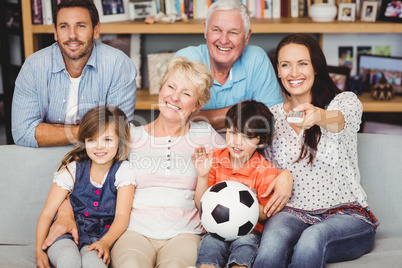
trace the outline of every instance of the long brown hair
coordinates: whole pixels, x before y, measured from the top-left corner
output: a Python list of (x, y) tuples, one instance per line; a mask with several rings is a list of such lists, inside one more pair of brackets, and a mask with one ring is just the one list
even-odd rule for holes
[(102, 134), (110, 125), (113, 125), (115, 131), (119, 138), (119, 147), (115, 157), (114, 158), (114, 162), (121, 161), (127, 159), (129, 151), (129, 126), (127, 118), (124, 112), (119, 108), (111, 106), (107, 107), (103, 106), (104, 107), (96, 107), (89, 110), (83, 117), (79, 126), (77, 143), (74, 148), (64, 156), (59, 165), (58, 172), (66, 168), (69, 173), (68, 166), (69, 164), (76, 161), (81, 161), (89, 159), (85, 147), (85, 140), (89, 138), (95, 138)]
[[(305, 46), (309, 51), (310, 56), (314, 71), (316, 73), (311, 91), (311, 104), (322, 109), (326, 109), (332, 99), (341, 92), (333, 81), (329, 75), (328, 68), (325, 56), (317, 41), (311, 36), (304, 34), (291, 34), (282, 39), (276, 48), (273, 61), (277, 78), (278, 76), (278, 55), (283, 47), (289, 44), (297, 44)], [(302, 150), (296, 163), (305, 158), (308, 158), (308, 162), (311, 166), (315, 157), (315, 153), (322, 134), (319, 126), (315, 125), (309, 129), (304, 131)], [(280, 78), (278, 78), (278, 82), (286, 95), (290, 96), (290, 94), (283, 85)]]

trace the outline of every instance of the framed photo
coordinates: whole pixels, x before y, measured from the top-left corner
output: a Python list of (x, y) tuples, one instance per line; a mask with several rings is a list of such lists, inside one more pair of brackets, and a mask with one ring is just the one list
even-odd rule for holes
[(146, 18), (150, 16), (155, 16), (156, 14), (156, 6), (155, 1), (145, 1), (141, 0), (139, 1), (130, 1), (129, 4), (129, 9), (130, 19), (133, 20), (138, 19), (142, 19)]
[(128, 8), (129, 0), (94, 0), (95, 5), (98, 10), (99, 13), (100, 23), (111, 22), (130, 20), (129, 13)]
[(147, 55), (148, 67), (149, 85), (149, 89), (150, 95), (155, 95), (159, 94), (160, 84), (161, 81), (169, 63), (172, 58), (174, 57), (175, 53), (172, 53), (168, 52), (170, 53), (161, 53), (149, 54)]
[(351, 69), (349, 67), (341, 66), (343, 67), (335, 66), (328, 66), (328, 69), (330, 76), (337, 86), (341, 91), (348, 91), (350, 84), (350, 73)]
[(338, 13), (338, 20), (341, 21), (353, 21), (355, 20), (356, 8), (356, 4), (354, 3), (341, 3), (339, 4)]
[(20, 12), (17, 7), (13, 8), (10, 8), (2, 11), (6, 14), (3, 14), (5, 18), (5, 26), (9, 29), (20, 31), (21, 27), (21, 16)]
[(402, 0), (382, 0), (381, 5), (381, 10), (379, 16), (379, 20), (391, 21), (396, 22), (402, 22)]
[(367, 91), (370, 92), (372, 87), (379, 82), (379, 81), (383, 76), (387, 81), (387, 83), (392, 85), (394, 93), (398, 95), (402, 95), (402, 57), (394, 57), (374, 55), (369, 55), (361, 54), (358, 59), (357, 66), (357, 73), (362, 77), (363, 91)]
[(378, 2), (374, 1), (365, 1), (363, 4), (361, 11), (361, 21), (374, 22), (376, 21), (376, 17), (377, 11)]

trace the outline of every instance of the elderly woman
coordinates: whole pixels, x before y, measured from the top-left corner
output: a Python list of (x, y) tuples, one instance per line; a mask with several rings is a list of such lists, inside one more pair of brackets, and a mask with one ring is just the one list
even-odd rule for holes
[(203, 231), (198, 212), (194, 202), (194, 196), (197, 179), (197, 173), (191, 162), (191, 154), (198, 145), (205, 145), (209, 150), (224, 146), (224, 140), (208, 123), (202, 122), (197, 123), (189, 121), (190, 117), (197, 112), (209, 100), (211, 87), (213, 79), (210, 70), (201, 62), (190, 62), (183, 57), (177, 57), (171, 61), (161, 83), (159, 95), (159, 106), (160, 114), (154, 121), (144, 126), (131, 128), (130, 160), (136, 171), (136, 187), (129, 227), (116, 243), (112, 251), (112, 267), (173, 267), (171, 268), (194, 266), (197, 255), (197, 248)]

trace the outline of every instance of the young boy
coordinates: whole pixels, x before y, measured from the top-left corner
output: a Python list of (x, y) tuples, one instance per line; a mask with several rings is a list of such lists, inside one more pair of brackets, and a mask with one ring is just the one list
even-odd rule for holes
[[(203, 194), (208, 188), (216, 183), (229, 180), (241, 182), (260, 194), (265, 192), (269, 184), (278, 174), (277, 169), (262, 156), (258, 151), (271, 142), (272, 132), (271, 120), (273, 115), (264, 104), (253, 100), (247, 100), (232, 106), (227, 113), (225, 118), (226, 136), (226, 148), (215, 150), (208, 157), (204, 147), (197, 148), (192, 156), (193, 163), (198, 173), (198, 178), (195, 195), (195, 203), (198, 208)], [(226, 263), (230, 267), (251, 267), (257, 252), (263, 226), (260, 222), (266, 221), (267, 217), (262, 211), (269, 198), (263, 199), (257, 196), (260, 206), (259, 221), (252, 232), (231, 242), (225, 242), (215, 238), (208, 234), (204, 235), (200, 244), (196, 267), (225, 267)]]

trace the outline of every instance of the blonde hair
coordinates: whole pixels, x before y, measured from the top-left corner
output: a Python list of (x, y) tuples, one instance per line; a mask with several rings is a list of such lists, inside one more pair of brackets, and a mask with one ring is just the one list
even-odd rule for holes
[(119, 145), (117, 153), (113, 160), (116, 162), (127, 159), (129, 151), (129, 127), (127, 118), (124, 112), (119, 108), (111, 106), (107, 107), (103, 106), (104, 107), (96, 107), (89, 110), (83, 117), (79, 126), (77, 143), (74, 148), (64, 156), (59, 165), (58, 171), (65, 169), (71, 174), (68, 169), (68, 165), (73, 162), (89, 159), (85, 147), (85, 140), (89, 138), (95, 138), (102, 134), (112, 123), (114, 129), (119, 138)]
[(196, 91), (197, 104), (197, 110), (190, 115), (190, 117), (196, 113), (209, 101), (210, 97), (210, 88), (212, 87), (214, 79), (212, 74), (208, 67), (204, 63), (196, 61), (190, 61), (186, 58), (181, 56), (177, 56), (171, 60), (163, 77), (160, 86), (160, 91), (166, 82), (169, 76), (174, 73), (178, 76), (181, 82), (188, 85), (190, 84), (195, 87)]

